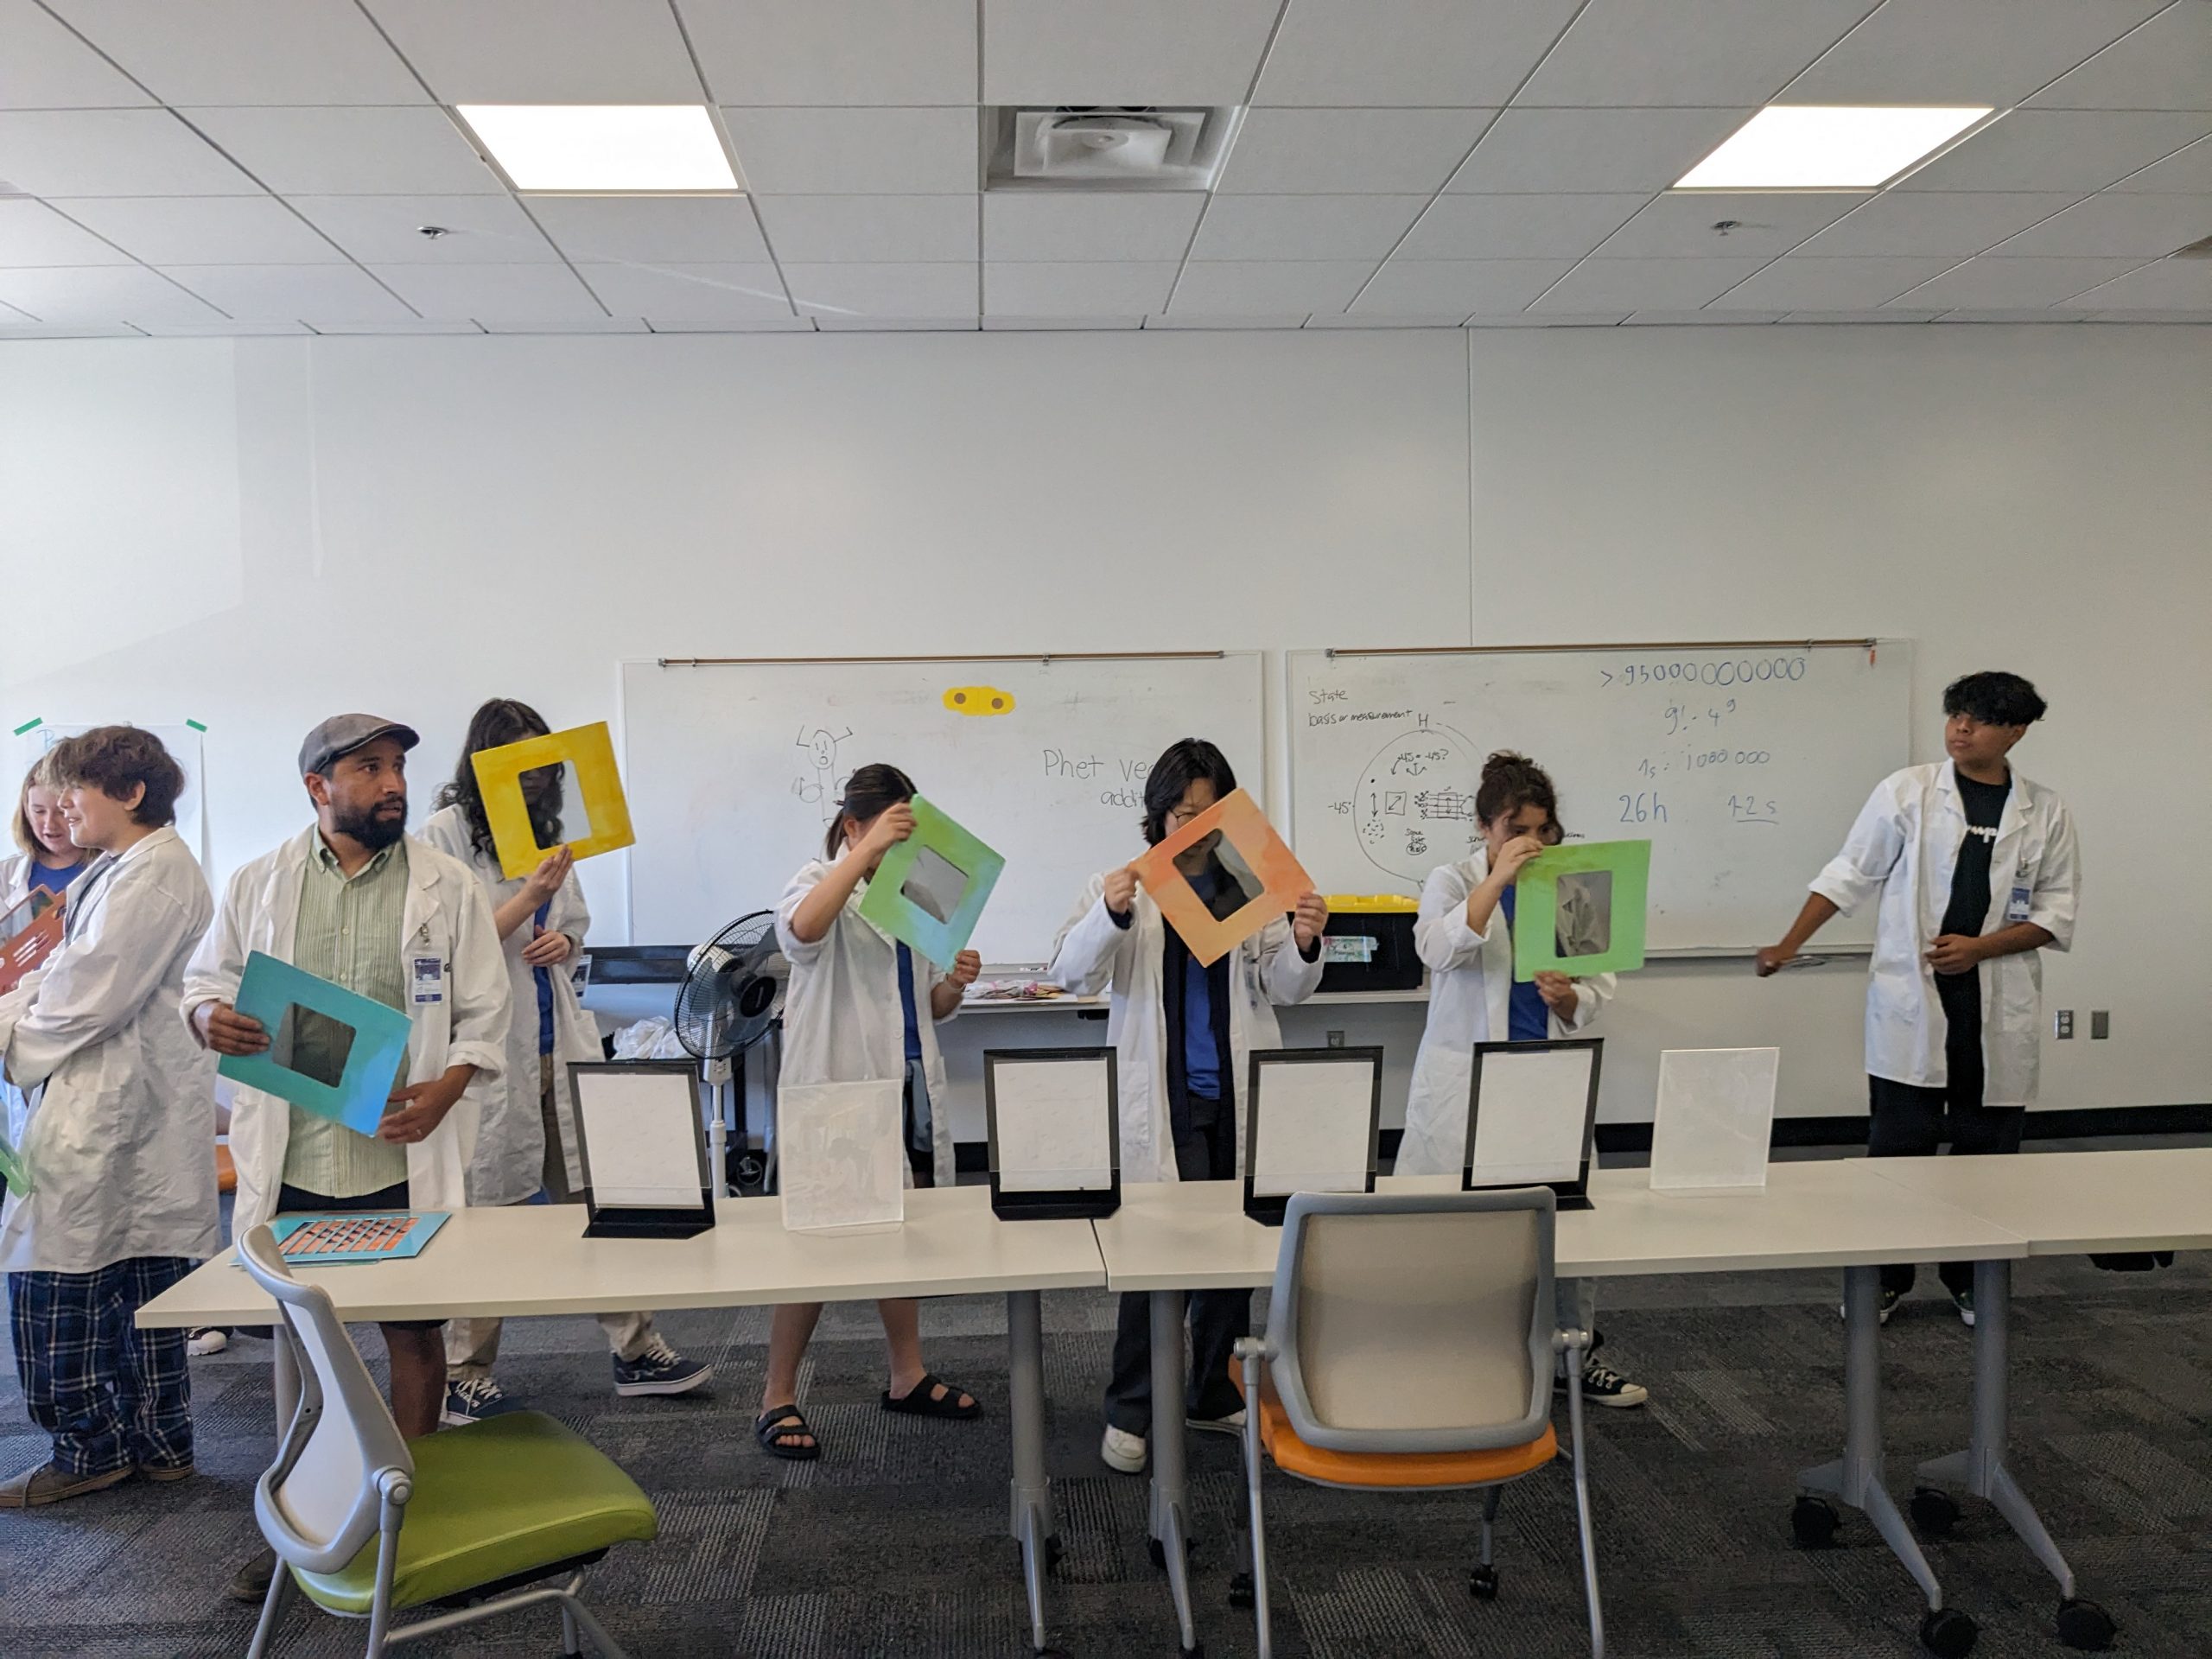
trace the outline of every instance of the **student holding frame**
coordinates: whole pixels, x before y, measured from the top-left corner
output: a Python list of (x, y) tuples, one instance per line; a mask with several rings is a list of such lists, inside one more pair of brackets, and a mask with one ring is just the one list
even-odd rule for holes
[[(1093, 878), (1057, 940), (1048, 977), (1078, 995), (1111, 990), (1108, 1036), (1117, 1050), (1122, 1175), (1125, 1181), (1239, 1179), (1243, 1122), (1236, 1092), (1253, 1051), (1281, 1047), (1274, 1005), (1300, 1003), (1319, 986), (1327, 906), (1317, 893), (1302, 894), (1292, 916), (1273, 920), (1233, 950), (1202, 966), (1127, 865)], [(1235, 1432), (1243, 1426), (1243, 1409), (1228, 1372), (1235, 1341), (1249, 1333), (1248, 1292), (1201, 1291), (1190, 1297), (1192, 1368), (1186, 1413), (1192, 1427)], [(1121, 1299), (1101, 1459), (1125, 1474), (1144, 1469), (1152, 1415), (1148, 1297), (1127, 1294)], [(1237, 787), (1222, 751), (1205, 740), (1184, 739), (1168, 747), (1147, 776), (1142, 834), (1155, 847)], [(1247, 899), (1213, 849), (1201, 842), (1177, 859), (1177, 868), (1217, 916), (1230, 915)]]
[[(1393, 1172), (1401, 1175), (1457, 1173), (1465, 1165), (1474, 1045), (1498, 1041), (1538, 1041), (1576, 1034), (1591, 1024), (1616, 987), (1611, 973), (1579, 980), (1556, 972), (1539, 973), (1531, 983), (1515, 981), (1513, 934), (1517, 875), (1531, 858), (1562, 840), (1554, 786), (1544, 769), (1523, 754), (1499, 750), (1484, 762), (1474, 804), (1484, 844), (1467, 859), (1433, 870), (1424, 886), (1415, 926), (1416, 950), (1431, 974), (1427, 1020), (1410, 1084), (1405, 1128)], [(1583, 1375), (1583, 1397), (1592, 1404), (1624, 1408), (1645, 1403), (1649, 1390), (1595, 1359), (1594, 1282), (1561, 1277), (1557, 1282), (1561, 1323), (1592, 1332)]]
[[(980, 974), (980, 957), (965, 949), (942, 969), (882, 933), (859, 914), (861, 888), (892, 847), (913, 834), (915, 785), (896, 766), (872, 763), (852, 773), (826, 835), (823, 855), (794, 875), (777, 908), (777, 937), (791, 969), (785, 1002), (782, 1082), (796, 1085), (906, 1079), (906, 1152), (912, 1177), (926, 1185), (951, 1176), (950, 1128), (933, 1124), (933, 1103), (945, 1099), (944, 1071), (933, 1027), (957, 1015), (964, 990)], [(756, 1438), (767, 1455), (793, 1461), (818, 1458), (819, 1443), (797, 1404), (798, 1373), (823, 1305), (811, 1303), (782, 1305), (775, 1310)], [(917, 1300), (889, 1298), (877, 1303), (889, 1349), (890, 1376), (880, 1403), (890, 1413), (966, 1420), (980, 1412), (976, 1398), (934, 1376), (922, 1363)]]

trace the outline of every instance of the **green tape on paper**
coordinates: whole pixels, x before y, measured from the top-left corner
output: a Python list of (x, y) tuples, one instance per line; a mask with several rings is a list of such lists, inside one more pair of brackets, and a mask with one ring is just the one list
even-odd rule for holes
[(1522, 867), (1516, 878), (1514, 932), (1516, 981), (1527, 983), (1540, 971), (1554, 971), (1578, 976), (1632, 971), (1644, 964), (1650, 844), (1647, 840), (1583, 843), (1548, 849)]
[(859, 910), (861, 917), (944, 970), (967, 943), (1003, 867), (1005, 859), (918, 795), (911, 803), (916, 824), (912, 835), (887, 851), (868, 884)]
[(12, 736), (22, 736), (43, 724), (43, 717), (36, 717), (13, 729)]
[(208, 728), (204, 723), (193, 720), (188, 719), (185, 723), (188, 728), (196, 732), (205, 734)]

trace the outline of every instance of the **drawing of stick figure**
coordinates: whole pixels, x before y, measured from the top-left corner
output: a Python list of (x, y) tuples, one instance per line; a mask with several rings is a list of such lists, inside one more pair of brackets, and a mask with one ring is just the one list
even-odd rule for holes
[(806, 752), (814, 772), (810, 777), (803, 773), (793, 779), (793, 793), (804, 802), (817, 805), (826, 824), (833, 815), (843, 780), (837, 772), (839, 746), (854, 736), (849, 727), (838, 735), (825, 727), (802, 728), (796, 741), (797, 746)]

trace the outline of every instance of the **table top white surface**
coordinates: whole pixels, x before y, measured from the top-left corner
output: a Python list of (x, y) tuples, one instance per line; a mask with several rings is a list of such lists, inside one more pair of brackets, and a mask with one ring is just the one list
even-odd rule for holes
[(1864, 1160), (1869, 1172), (1916, 1194), (1971, 1211), (2024, 1236), (2031, 1255), (2212, 1248), (2212, 1148), (2172, 1147), (2022, 1154), (2012, 1155)]

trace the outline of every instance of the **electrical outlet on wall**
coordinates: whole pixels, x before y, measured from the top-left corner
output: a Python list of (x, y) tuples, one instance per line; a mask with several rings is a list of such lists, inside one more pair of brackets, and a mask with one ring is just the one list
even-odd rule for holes
[(2074, 1023), (2074, 1011), (2070, 1009), (2060, 1009), (2056, 1011), (2054, 1018), (2054, 1039), (2063, 1040), (2072, 1039), (2075, 1036)]
[(2092, 1040), (2109, 1039), (2110, 1035), (2110, 1012), (2106, 1010), (2097, 1010), (2091, 1013), (2091, 1037)]

